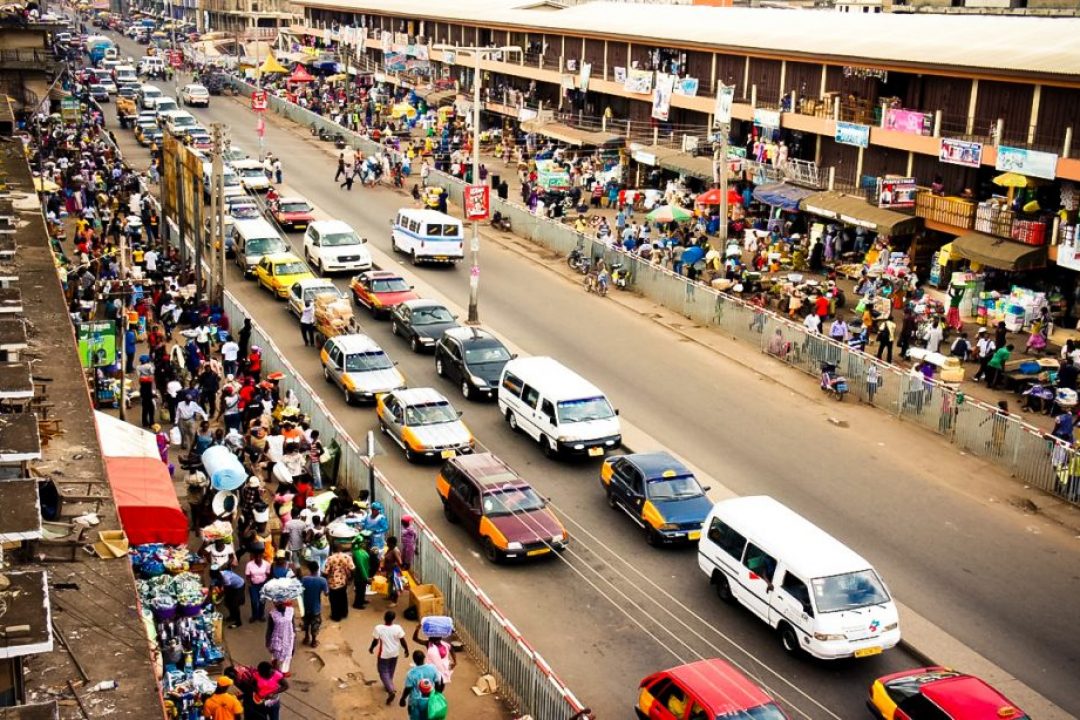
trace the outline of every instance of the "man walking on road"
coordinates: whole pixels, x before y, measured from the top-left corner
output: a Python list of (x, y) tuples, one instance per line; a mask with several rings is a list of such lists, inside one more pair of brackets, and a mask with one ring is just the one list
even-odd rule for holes
[(354, 570), (354, 565), (352, 557), (344, 551), (340, 545), (335, 545), (334, 552), (326, 560), (323, 570), (329, 589), (328, 593), (330, 604), (330, 620), (335, 621), (343, 620), (348, 616), (349, 608), (347, 590)]
[(319, 575), (317, 562), (309, 560), (306, 564), (308, 574), (300, 580), (303, 587), (303, 600), (305, 612), (303, 620), (304, 639), (303, 643), (314, 648), (318, 647), (317, 637), (321, 628), (322, 618), (322, 597), (330, 592), (326, 579)]
[(377, 665), (379, 677), (388, 696), (385, 704), (390, 705), (396, 697), (396, 690), (394, 684), (394, 676), (398, 659), (402, 652), (408, 654), (408, 649), (403, 628), (394, 622), (396, 618), (396, 613), (389, 609), (384, 615), (384, 622), (373, 629), (373, 639), (369, 647), (369, 653), (374, 654), (378, 648)]
[(315, 346), (315, 308), (312, 300), (307, 300), (300, 316), (300, 328), (303, 342), (305, 346)]
[(346, 169), (344, 152), (340, 152), (337, 164), (337, 170), (334, 179), (335, 182), (339, 182), (342, 176), (347, 174)]

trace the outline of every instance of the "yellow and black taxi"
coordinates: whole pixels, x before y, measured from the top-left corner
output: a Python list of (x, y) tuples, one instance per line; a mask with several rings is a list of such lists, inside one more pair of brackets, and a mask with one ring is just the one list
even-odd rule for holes
[(545, 556), (565, 548), (569, 539), (568, 533), (546, 503), (527, 482), (504, 462), (489, 452), (450, 458), (443, 466), (436, 480), (436, 487), (448, 521), (462, 524), (469, 533), (480, 540), (486, 557), (492, 562)]
[(290, 288), (295, 284), (304, 280), (314, 279), (314, 275), (309, 270), (302, 260), (292, 253), (287, 252), (264, 255), (256, 265), (255, 274), (259, 286), (269, 290), (277, 299), (288, 299)]
[(654, 673), (641, 681), (635, 711), (639, 720), (712, 720), (716, 719), (743, 720), (788, 720), (788, 716), (766, 692), (724, 660), (714, 657)]
[(475, 442), (474, 437), (461, 419), (461, 415), (442, 394), (431, 388), (410, 388), (396, 390), (377, 396), (376, 408), (380, 430), (401, 446), (409, 463), (423, 460), (448, 459), (460, 454), (472, 453)]
[(873, 715), (881, 720), (1024, 720), (1029, 717), (1001, 693), (979, 678), (939, 666), (930, 666), (890, 674), (879, 678), (872, 683), (867, 705)]
[(703, 488), (689, 469), (667, 452), (655, 452), (614, 456), (605, 459), (601, 467), (600, 477), (610, 506), (623, 511), (644, 530), (649, 544), (656, 545), (668, 543), (695, 542), (700, 539), (702, 525), (713, 506), (705, 494), (707, 488)]

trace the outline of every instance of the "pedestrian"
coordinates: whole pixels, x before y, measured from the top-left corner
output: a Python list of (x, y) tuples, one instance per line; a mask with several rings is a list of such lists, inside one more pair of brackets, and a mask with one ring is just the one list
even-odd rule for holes
[(343, 182), (339, 184), (339, 187), (342, 187), (349, 191), (351, 191), (356, 173), (355, 171), (349, 172), (347, 171)]
[(318, 563), (309, 560), (306, 564), (307, 575), (302, 578), (304, 615), (302, 625), (304, 632), (303, 644), (309, 645), (313, 648), (318, 647), (318, 636), (322, 622), (322, 598), (330, 592), (326, 579), (319, 574)]
[(1071, 445), (1074, 440), (1074, 419), (1071, 412), (1068, 408), (1062, 408), (1061, 412), (1055, 419), (1055, 423), (1050, 435), (1054, 437), (1060, 439)]
[(266, 646), (273, 659), (274, 667), (280, 671), (286, 677), (290, 676), (291, 659), (295, 648), (295, 629), (294, 616), (295, 612), (293, 606), (287, 602), (276, 602), (269, 614), (269, 625), (267, 629), (267, 639)]
[(276, 184), (280, 185), (283, 181), (283, 173), (281, 161), (276, 156), (273, 160), (272, 167), (274, 177)]
[(322, 456), (324, 448), (320, 440), (320, 434), (318, 430), (311, 430), (307, 449), (308, 473), (311, 477), (313, 486), (316, 491), (320, 491), (323, 489), (321, 468)]
[(195, 399), (197, 393), (193, 390), (188, 390), (183, 399), (178, 405), (176, 413), (182, 439), (182, 446), (185, 450), (189, 450), (193, 447), (193, 443), (200, 419), (204, 421), (209, 419), (206, 413)]
[(356, 609), (364, 609), (367, 604), (367, 591), (371, 575), (371, 556), (368, 543), (371, 535), (369, 531), (362, 531), (353, 539), (352, 552), (354, 567), (353, 575), (354, 597), (352, 607)]
[(868, 365), (867, 374), (867, 384), (868, 402), (873, 405), (875, 395), (881, 384), (881, 375), (877, 364), (871, 361)]
[[(144, 354), (139, 357), (140, 362), (137, 368), (137, 373), (139, 385), (141, 408), (141, 422), (144, 427), (148, 428), (155, 424), (154, 368), (154, 364), (150, 360), (149, 355)], [(121, 388), (121, 396), (123, 393), (123, 388)], [(119, 401), (123, 401), (122, 396)]]
[(993, 355), (987, 364), (988, 374), (986, 380), (987, 388), (992, 389), (996, 388), (1004, 376), (1005, 370), (1005, 365), (1008, 361), (1014, 348), (1011, 343), (995, 350)]
[(288, 690), (289, 684), (284, 673), (274, 667), (272, 663), (267, 661), (261, 661), (257, 667), (256, 672), (251, 676), (254, 685), (253, 700), (253, 705), (266, 720), (280, 720), (280, 694)]
[(208, 720), (235, 720), (243, 714), (243, 705), (235, 696), (230, 693), (230, 689), (234, 684), (232, 680), (224, 675), (217, 679), (217, 685), (213, 694), (203, 702), (202, 716)]
[(336, 173), (334, 177), (334, 182), (339, 182), (342, 176), (342, 175), (346, 174), (346, 170), (345, 157), (344, 152), (340, 152), (337, 164), (337, 169)]
[(926, 344), (926, 350), (930, 353), (937, 353), (939, 349), (944, 336), (944, 332), (937, 318), (932, 319), (930, 327), (926, 331), (924, 337)]
[(240, 349), (238, 343), (233, 339), (231, 335), (227, 335), (225, 340), (220, 349), (223, 367), (223, 372), (227, 375), (236, 376), (238, 368), (238, 360)]
[(995, 349), (999, 349), (1005, 347), (1007, 343), (1007, 328), (1005, 322), (1001, 320), (996, 327), (995, 332)]
[(886, 318), (879, 324), (877, 338), (879, 345), (877, 353), (877, 357), (880, 361), (883, 355), (886, 355), (886, 361), (891, 364), (893, 361), (893, 339), (895, 334), (896, 328), (895, 324), (890, 317), (886, 316)]
[(383, 623), (373, 629), (373, 639), (369, 647), (369, 654), (377, 654), (377, 668), (379, 677), (387, 694), (386, 704), (390, 705), (396, 696), (394, 678), (397, 662), (401, 652), (409, 653), (404, 631), (400, 625), (395, 623), (396, 613), (392, 610), (387, 610), (384, 615)]
[(386, 550), (382, 558), (379, 572), (387, 578), (388, 598), (390, 602), (390, 607), (394, 607), (398, 600), (400, 592), (406, 586), (402, 574), (402, 559), (401, 552), (398, 546), (398, 538), (390, 535), (386, 540)]
[(312, 299), (306, 301), (300, 317), (300, 328), (303, 342), (305, 346), (315, 346), (315, 308)]
[(252, 605), (249, 623), (265, 622), (265, 609), (261, 596), (262, 588), (270, 578), (271, 564), (265, 559), (265, 544), (261, 542), (255, 542), (250, 547), (250, 559), (245, 568), (244, 572), (247, 582)]
[(245, 317), (241, 328), (238, 334), (238, 348), (237, 357), (242, 358), (247, 358), (250, 345), (251, 335), (253, 330), (251, 318)]
[(413, 523), (411, 516), (406, 515), (401, 518), (402, 529), (400, 536), (400, 549), (402, 569), (407, 571), (411, 569), (416, 553), (418, 539), (418, 535)]
[[(417, 625), (413, 638), (414, 642), (423, 643), (425, 648), (426, 663), (436, 669), (439, 675), (439, 680), (442, 686), (448, 685), (451, 681), (453, 671), (457, 663), (453, 648), (444, 638), (435, 636), (428, 637), (423, 642), (420, 637), (421, 626)], [(440, 687), (440, 691), (444, 688)]]
[(232, 629), (242, 626), (241, 609), (245, 599), (245, 581), (241, 576), (226, 568), (211, 569), (211, 583), (221, 589), (223, 600), (227, 613), (225, 620), (227, 627)]
[(399, 703), (401, 707), (408, 707), (408, 714), (409, 720), (428, 720), (428, 700), (432, 692), (442, 685), (438, 671), (431, 665), (426, 663), (425, 653), (421, 650), (415, 650), (412, 654), (413, 665), (407, 672), (405, 676), (402, 696)]
[(353, 558), (345, 552), (343, 544), (335, 543), (334, 552), (327, 558), (323, 567), (323, 572), (328, 584), (328, 594), (330, 605), (330, 620), (335, 621), (344, 620), (348, 615), (349, 608), (347, 589), (354, 570)]
[(1002, 400), (997, 403), (997, 408), (993, 415), (989, 416), (980, 423), (980, 427), (987, 422), (992, 422), (991, 433), (991, 439), (987, 441), (986, 445), (989, 452), (994, 455), (999, 455), (1003, 452), (1010, 415), (1007, 401)]
[(984, 379), (988, 372), (988, 364), (995, 350), (994, 344), (994, 340), (990, 338), (987, 329), (984, 327), (978, 330), (978, 338), (976, 342), (975, 351), (976, 358), (979, 363), (979, 368), (973, 378), (976, 382)]
[(388, 522), (386, 517), (383, 513), (383, 504), (379, 501), (373, 501), (371, 505), (369, 514), (364, 520), (362, 524), (362, 529), (367, 530), (371, 532), (371, 547), (376, 554), (381, 553), (386, 543), (386, 534), (388, 530)]

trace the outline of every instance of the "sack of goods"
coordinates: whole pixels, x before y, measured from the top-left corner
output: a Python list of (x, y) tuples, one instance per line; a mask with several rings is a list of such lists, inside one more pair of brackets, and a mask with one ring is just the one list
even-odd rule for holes
[(448, 616), (431, 615), (421, 619), (421, 629), (425, 636), (430, 637), (446, 638), (451, 636), (454, 631), (454, 627), (452, 618)]
[(336, 329), (343, 329), (349, 326), (354, 318), (351, 306), (347, 298), (341, 298), (328, 294), (315, 296), (315, 315), (317, 323), (327, 325)]

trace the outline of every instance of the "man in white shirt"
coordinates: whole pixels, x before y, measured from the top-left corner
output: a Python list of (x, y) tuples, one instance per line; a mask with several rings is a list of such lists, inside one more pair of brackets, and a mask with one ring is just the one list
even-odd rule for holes
[(375, 654), (377, 649), (377, 668), (380, 679), (388, 695), (386, 705), (391, 704), (396, 696), (396, 690), (394, 684), (394, 676), (398, 659), (402, 652), (408, 655), (408, 648), (405, 638), (405, 633), (401, 626), (395, 623), (396, 613), (392, 610), (388, 610), (384, 615), (384, 623), (374, 627), (369, 653)]
[(150, 249), (144, 255), (144, 261), (148, 275), (152, 278), (157, 272), (158, 254), (156, 250)]
[(233, 339), (231, 335), (228, 335), (225, 343), (221, 347), (221, 353), (223, 364), (223, 369), (226, 375), (235, 375), (237, 371), (239, 346)]
[(312, 299), (306, 301), (300, 316), (300, 328), (302, 337), (305, 347), (310, 346), (315, 347), (315, 309)]
[(177, 419), (181, 431), (182, 445), (185, 449), (190, 450), (197, 431), (199, 419), (205, 420), (209, 419), (205, 411), (194, 399), (196, 391), (189, 391), (188, 395), (183, 398), (176, 408)]
[(166, 401), (170, 416), (170, 422), (176, 425), (177, 419), (177, 408), (180, 398), (180, 394), (184, 387), (175, 377), (166, 384)]

